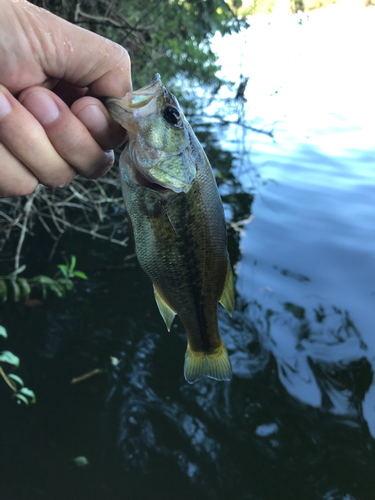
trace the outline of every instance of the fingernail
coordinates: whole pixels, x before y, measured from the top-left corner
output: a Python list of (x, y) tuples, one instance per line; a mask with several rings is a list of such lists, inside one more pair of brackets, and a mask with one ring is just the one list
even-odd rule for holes
[(100, 133), (104, 131), (104, 130), (108, 128), (108, 121), (102, 110), (98, 106), (94, 105), (88, 105), (79, 112), (77, 116), (82, 123), (91, 131), (89, 132)]
[(26, 96), (22, 103), (27, 110), (43, 125), (48, 125), (54, 122), (58, 118), (59, 114), (59, 109), (56, 104), (50, 96), (44, 92), (35, 91), (27, 95)]
[(0, 119), (6, 116), (10, 111), (11, 110), (11, 106), (8, 100), (3, 93), (0, 92)]

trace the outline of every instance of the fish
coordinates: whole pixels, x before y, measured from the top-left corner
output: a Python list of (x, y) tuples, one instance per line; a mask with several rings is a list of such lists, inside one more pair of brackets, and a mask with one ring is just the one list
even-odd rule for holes
[(217, 310), (219, 301), (231, 316), (234, 308), (234, 282), (227, 247), (227, 234), (223, 207), (213, 172), (207, 156), (187, 120), (177, 100), (162, 83), (160, 75), (156, 74), (150, 84), (138, 90), (129, 92), (121, 99), (110, 97), (106, 99), (105, 104), (112, 118), (128, 131), (127, 141), (120, 157), (120, 173), (123, 196), (128, 217), (133, 231), (136, 253), (139, 263), (152, 281), (156, 303), (169, 332), (176, 313), (181, 320), (187, 335), (187, 347), (185, 355), (184, 374), (187, 383), (193, 383), (205, 376), (218, 380), (231, 380), (232, 368), (226, 347), (219, 332)]

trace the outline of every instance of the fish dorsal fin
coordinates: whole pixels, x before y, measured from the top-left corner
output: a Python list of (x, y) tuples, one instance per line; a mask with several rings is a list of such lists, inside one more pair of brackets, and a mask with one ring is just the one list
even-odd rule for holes
[(234, 308), (234, 289), (233, 276), (229, 261), (228, 262), (225, 284), (222, 295), (219, 301), (231, 316), (233, 312)]
[(154, 293), (156, 302), (160, 313), (164, 320), (168, 330), (169, 332), (174, 318), (176, 314), (167, 304), (163, 298), (161, 296), (157, 290), (155, 286), (154, 287)]

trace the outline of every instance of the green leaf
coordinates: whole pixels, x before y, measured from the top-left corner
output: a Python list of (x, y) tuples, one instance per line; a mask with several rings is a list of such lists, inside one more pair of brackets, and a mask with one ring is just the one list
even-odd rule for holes
[(88, 278), (85, 273), (84, 273), (80, 271), (75, 271), (73, 272), (74, 276), (87, 280)]
[(68, 269), (66, 265), (59, 264), (61, 265), (57, 265), (58, 269), (60, 270), (64, 277), (68, 277)]
[(21, 273), (26, 269), (26, 265), (23, 265), (21, 266), (10, 274), (13, 276), (17, 275)]
[(50, 289), (57, 297), (61, 298), (64, 296), (65, 292), (64, 288), (58, 283), (56, 282), (54, 282), (52, 286), (52, 284), (50, 285)]
[(34, 278), (34, 280), (35, 282), (43, 284), (50, 285), (55, 283), (55, 280), (45, 275), (39, 275)]
[(7, 286), (5, 281), (1, 279), (0, 280), (0, 300), (1, 298), (3, 303), (4, 302), (7, 300)]
[(73, 290), (74, 286), (74, 283), (69, 279), (65, 279), (63, 282), (64, 287), (65, 285), (66, 290), (70, 291)]
[(7, 376), (12, 379), (16, 381), (19, 385), (23, 386), (24, 384), (23, 380), (19, 377), (17, 375), (10, 373), (12, 374), (8, 374)]
[(76, 257), (72, 255), (71, 258), (70, 271), (72, 272), (74, 270), (76, 263)]
[(47, 276), (43, 275), (40, 275), (34, 278), (34, 282), (36, 282), (42, 285), (43, 298), (45, 299), (47, 290), (49, 290), (55, 293), (60, 298), (64, 296), (65, 290), (65, 289), (60, 286), (58, 280), (55, 280)]
[(27, 387), (23, 387), (19, 392), (31, 398), (31, 402), (34, 403), (36, 402), (36, 397), (34, 392), (28, 388)]
[(21, 291), (19, 286), (17, 282), (18, 281), (12, 280), (11, 279), (11, 283), (14, 291), (14, 301), (17, 302), (20, 300), (21, 295)]
[(1, 336), (5, 338), (7, 338), (8, 337), (7, 332), (5, 328), (6, 327), (4, 327), (0, 325), (0, 336)]
[(86, 457), (82, 456), (79, 456), (75, 458), (74, 457), (73, 461), (76, 465), (80, 467), (89, 465), (89, 463)]
[(17, 367), (19, 366), (20, 362), (19, 358), (9, 351), (2, 351), (0, 354), (0, 362), (6, 362)]
[(27, 398), (21, 394), (20, 393), (16, 393), (15, 395), (14, 393), (14, 396), (22, 401), (27, 405), (29, 405), (29, 402)]
[(21, 278), (21, 277), (17, 279), (19, 286), (20, 286), (22, 298), (27, 299), (29, 296), (31, 292), (30, 286), (28, 282), (25, 278)]

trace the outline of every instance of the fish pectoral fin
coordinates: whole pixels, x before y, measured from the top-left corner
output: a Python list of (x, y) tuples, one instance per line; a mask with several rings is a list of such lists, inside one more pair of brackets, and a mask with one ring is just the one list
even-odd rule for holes
[(230, 263), (228, 262), (226, 278), (224, 287), (222, 295), (219, 301), (231, 316), (233, 312), (234, 308), (234, 287), (232, 269), (231, 271)]
[(160, 313), (166, 324), (166, 325), (169, 332), (174, 318), (176, 314), (167, 304), (163, 298), (161, 296), (157, 290), (155, 286), (154, 287), (154, 293), (156, 302)]
[(232, 377), (232, 369), (228, 354), (224, 343), (221, 338), (221, 345), (211, 354), (194, 351), (190, 348), (189, 343), (186, 351), (185, 358), (184, 375), (188, 383), (192, 384), (205, 376), (221, 381), (229, 381)]

